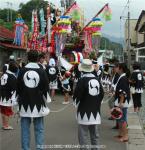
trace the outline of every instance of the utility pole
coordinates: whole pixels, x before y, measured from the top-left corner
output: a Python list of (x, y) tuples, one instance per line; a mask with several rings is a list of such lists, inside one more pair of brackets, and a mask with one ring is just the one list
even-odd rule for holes
[(12, 5), (14, 4), (10, 3), (9, 2), (10, 6), (10, 9), (11, 7), (10, 12), (10, 20), (12, 23), (13, 18), (12, 17)]
[(128, 67), (130, 70), (131, 62), (131, 56), (130, 43), (130, 6), (129, 8), (130, 3), (129, 5), (130, 1), (128, 0), (128, 44), (127, 48), (128, 52)]
[(7, 22), (11, 21), (10, 20), (10, 16), (9, 12), (10, 12), (9, 8), (9, 4), (11, 3), (7, 2), (6, 1), (7, 5)]

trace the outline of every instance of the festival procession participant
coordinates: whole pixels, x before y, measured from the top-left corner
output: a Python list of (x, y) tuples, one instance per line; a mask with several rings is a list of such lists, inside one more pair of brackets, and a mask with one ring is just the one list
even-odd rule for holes
[[(120, 75), (118, 73), (118, 63), (117, 63), (113, 66), (112, 71), (112, 76), (113, 74), (111, 84), (111, 89), (110, 93), (112, 97), (108, 102), (108, 107), (109, 105), (110, 110), (114, 107), (115, 95), (116, 85)], [(111, 129), (119, 129), (119, 126), (117, 121), (116, 120), (116, 125)], [(111, 117), (107, 118), (110, 120), (115, 120)]]
[(10, 55), (9, 60), (10, 61), (15, 61), (15, 56), (14, 55)]
[(92, 62), (94, 66), (94, 73), (96, 76), (96, 78), (97, 76), (100, 82), (101, 78), (102, 72), (98, 63), (97, 60), (92, 60)]
[(141, 71), (140, 70), (140, 64), (137, 62), (136, 61), (133, 65), (133, 72), (132, 72), (130, 80), (131, 91), (134, 107), (134, 112), (138, 112), (142, 106), (141, 100), (141, 96), (143, 92), (143, 76)]
[[(118, 69), (118, 63), (112, 65), (110, 65), (111, 69), (111, 82), (110, 93), (109, 93), (112, 97), (113, 98), (108, 101), (108, 105), (110, 109), (111, 110), (114, 106), (114, 102), (115, 90), (116, 84), (119, 78)], [(107, 119), (112, 120), (111, 116), (110, 118)]]
[(117, 120), (119, 124), (119, 134), (115, 137), (121, 142), (126, 142), (128, 141), (128, 137), (127, 122), (127, 110), (129, 106), (130, 98), (130, 91), (128, 75), (128, 69), (125, 63), (119, 63), (118, 68), (118, 72), (120, 76), (118, 80), (116, 85), (115, 96), (115, 107), (116, 107), (120, 108), (122, 112), (122, 116), (121, 118)]
[(49, 82), (49, 87), (50, 91), (51, 95), (50, 93), (52, 101), (56, 100), (54, 99), (55, 95), (55, 90), (59, 89), (58, 88), (58, 72), (59, 74), (58, 67), (56, 65), (55, 59), (54, 58), (50, 58), (48, 66), (47, 65), (46, 70)]
[[(101, 104), (104, 94), (102, 86), (95, 75), (93, 74), (94, 68), (91, 60), (89, 59), (84, 59), (80, 65), (79, 66), (79, 70), (83, 72), (83, 76), (80, 79), (77, 85), (74, 94), (74, 98), (73, 96), (74, 103), (77, 108), (77, 112), (78, 130), (78, 136), (80, 145), (84, 147), (84, 149), (82, 150), (86, 150), (85, 145), (89, 145), (88, 142), (88, 131), (90, 134), (91, 145), (96, 147), (98, 146), (99, 136), (98, 129), (98, 125), (101, 124), (101, 118), (100, 114)], [(96, 150), (99, 148), (94, 148), (94, 150)]]
[(9, 66), (7, 71), (3, 73), (2, 78), (1, 76), (0, 89), (0, 110), (2, 118), (2, 129), (7, 130), (12, 130), (13, 128), (13, 127), (9, 125), (9, 120), (10, 118), (14, 113), (12, 109), (13, 106), (17, 105), (17, 98), (16, 89), (17, 81), (15, 73), (16, 73), (18, 69), (17, 64), (13, 61), (12, 61), (7, 65)]
[(69, 94), (71, 90), (71, 88), (69, 82), (69, 81), (71, 77), (71, 73), (69, 71), (65, 71), (65, 73), (61, 76), (60, 76), (59, 80), (60, 78), (62, 89), (63, 89), (64, 97), (64, 102), (63, 100), (62, 104), (66, 105), (70, 103), (69, 100), (70, 97)]
[(39, 59), (38, 64), (40, 67), (41, 68), (45, 70), (46, 68), (45, 63), (44, 65), (45, 61), (45, 53), (40, 53), (39, 55)]
[(11, 62), (15, 61), (14, 57), (15, 58), (13, 55), (10, 55), (9, 58), (9, 60), (7, 60), (3, 67), (3, 73), (5, 73), (8, 69), (10, 61)]
[(44, 116), (48, 115), (50, 111), (46, 104), (47, 103), (51, 102), (48, 91), (48, 79), (46, 73), (38, 64), (38, 52), (35, 50), (30, 50), (27, 57), (29, 62), (19, 73), (17, 86), (19, 109), (19, 114), (21, 118), (21, 145), (23, 150), (29, 150), (30, 148), (30, 125), (32, 121), (34, 125), (35, 141), (37, 147), (36, 149), (38, 150), (43, 149), (44, 141)]
[(107, 64), (105, 64), (104, 67), (101, 78), (101, 82), (105, 92), (109, 92), (111, 84), (111, 75), (109, 73), (109, 65)]

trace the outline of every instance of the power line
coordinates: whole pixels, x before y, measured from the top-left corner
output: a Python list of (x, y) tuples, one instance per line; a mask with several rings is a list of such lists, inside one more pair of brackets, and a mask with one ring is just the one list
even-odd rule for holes
[(128, 9), (129, 1), (127, 1), (126, 5), (125, 5), (123, 10), (121, 14), (121, 18), (122, 17), (126, 9), (127, 7)]

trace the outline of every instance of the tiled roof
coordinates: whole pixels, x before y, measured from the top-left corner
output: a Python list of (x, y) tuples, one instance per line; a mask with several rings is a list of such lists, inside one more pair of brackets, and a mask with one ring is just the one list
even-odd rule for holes
[(137, 31), (141, 20), (142, 18), (145, 14), (145, 10), (142, 10), (142, 11), (137, 22), (135, 29)]
[(3, 48), (7, 48), (11, 49), (9, 48), (16, 49), (26, 50), (26, 49), (20, 46), (18, 46), (11, 44), (4, 43), (0, 42), (0, 46), (5, 47)]
[(2, 26), (0, 26), (0, 36), (1, 38), (10, 39), (14, 39), (14, 32), (11, 31)]

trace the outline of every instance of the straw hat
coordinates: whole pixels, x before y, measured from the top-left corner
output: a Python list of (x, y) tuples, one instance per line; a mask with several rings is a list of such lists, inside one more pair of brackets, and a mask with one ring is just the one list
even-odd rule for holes
[(79, 71), (88, 72), (93, 72), (94, 71), (94, 67), (91, 60), (89, 59), (84, 59), (83, 58), (82, 63), (80, 63), (78, 67), (79, 69)]
[(49, 66), (55, 66), (56, 64), (54, 59), (52, 57), (49, 61)]

